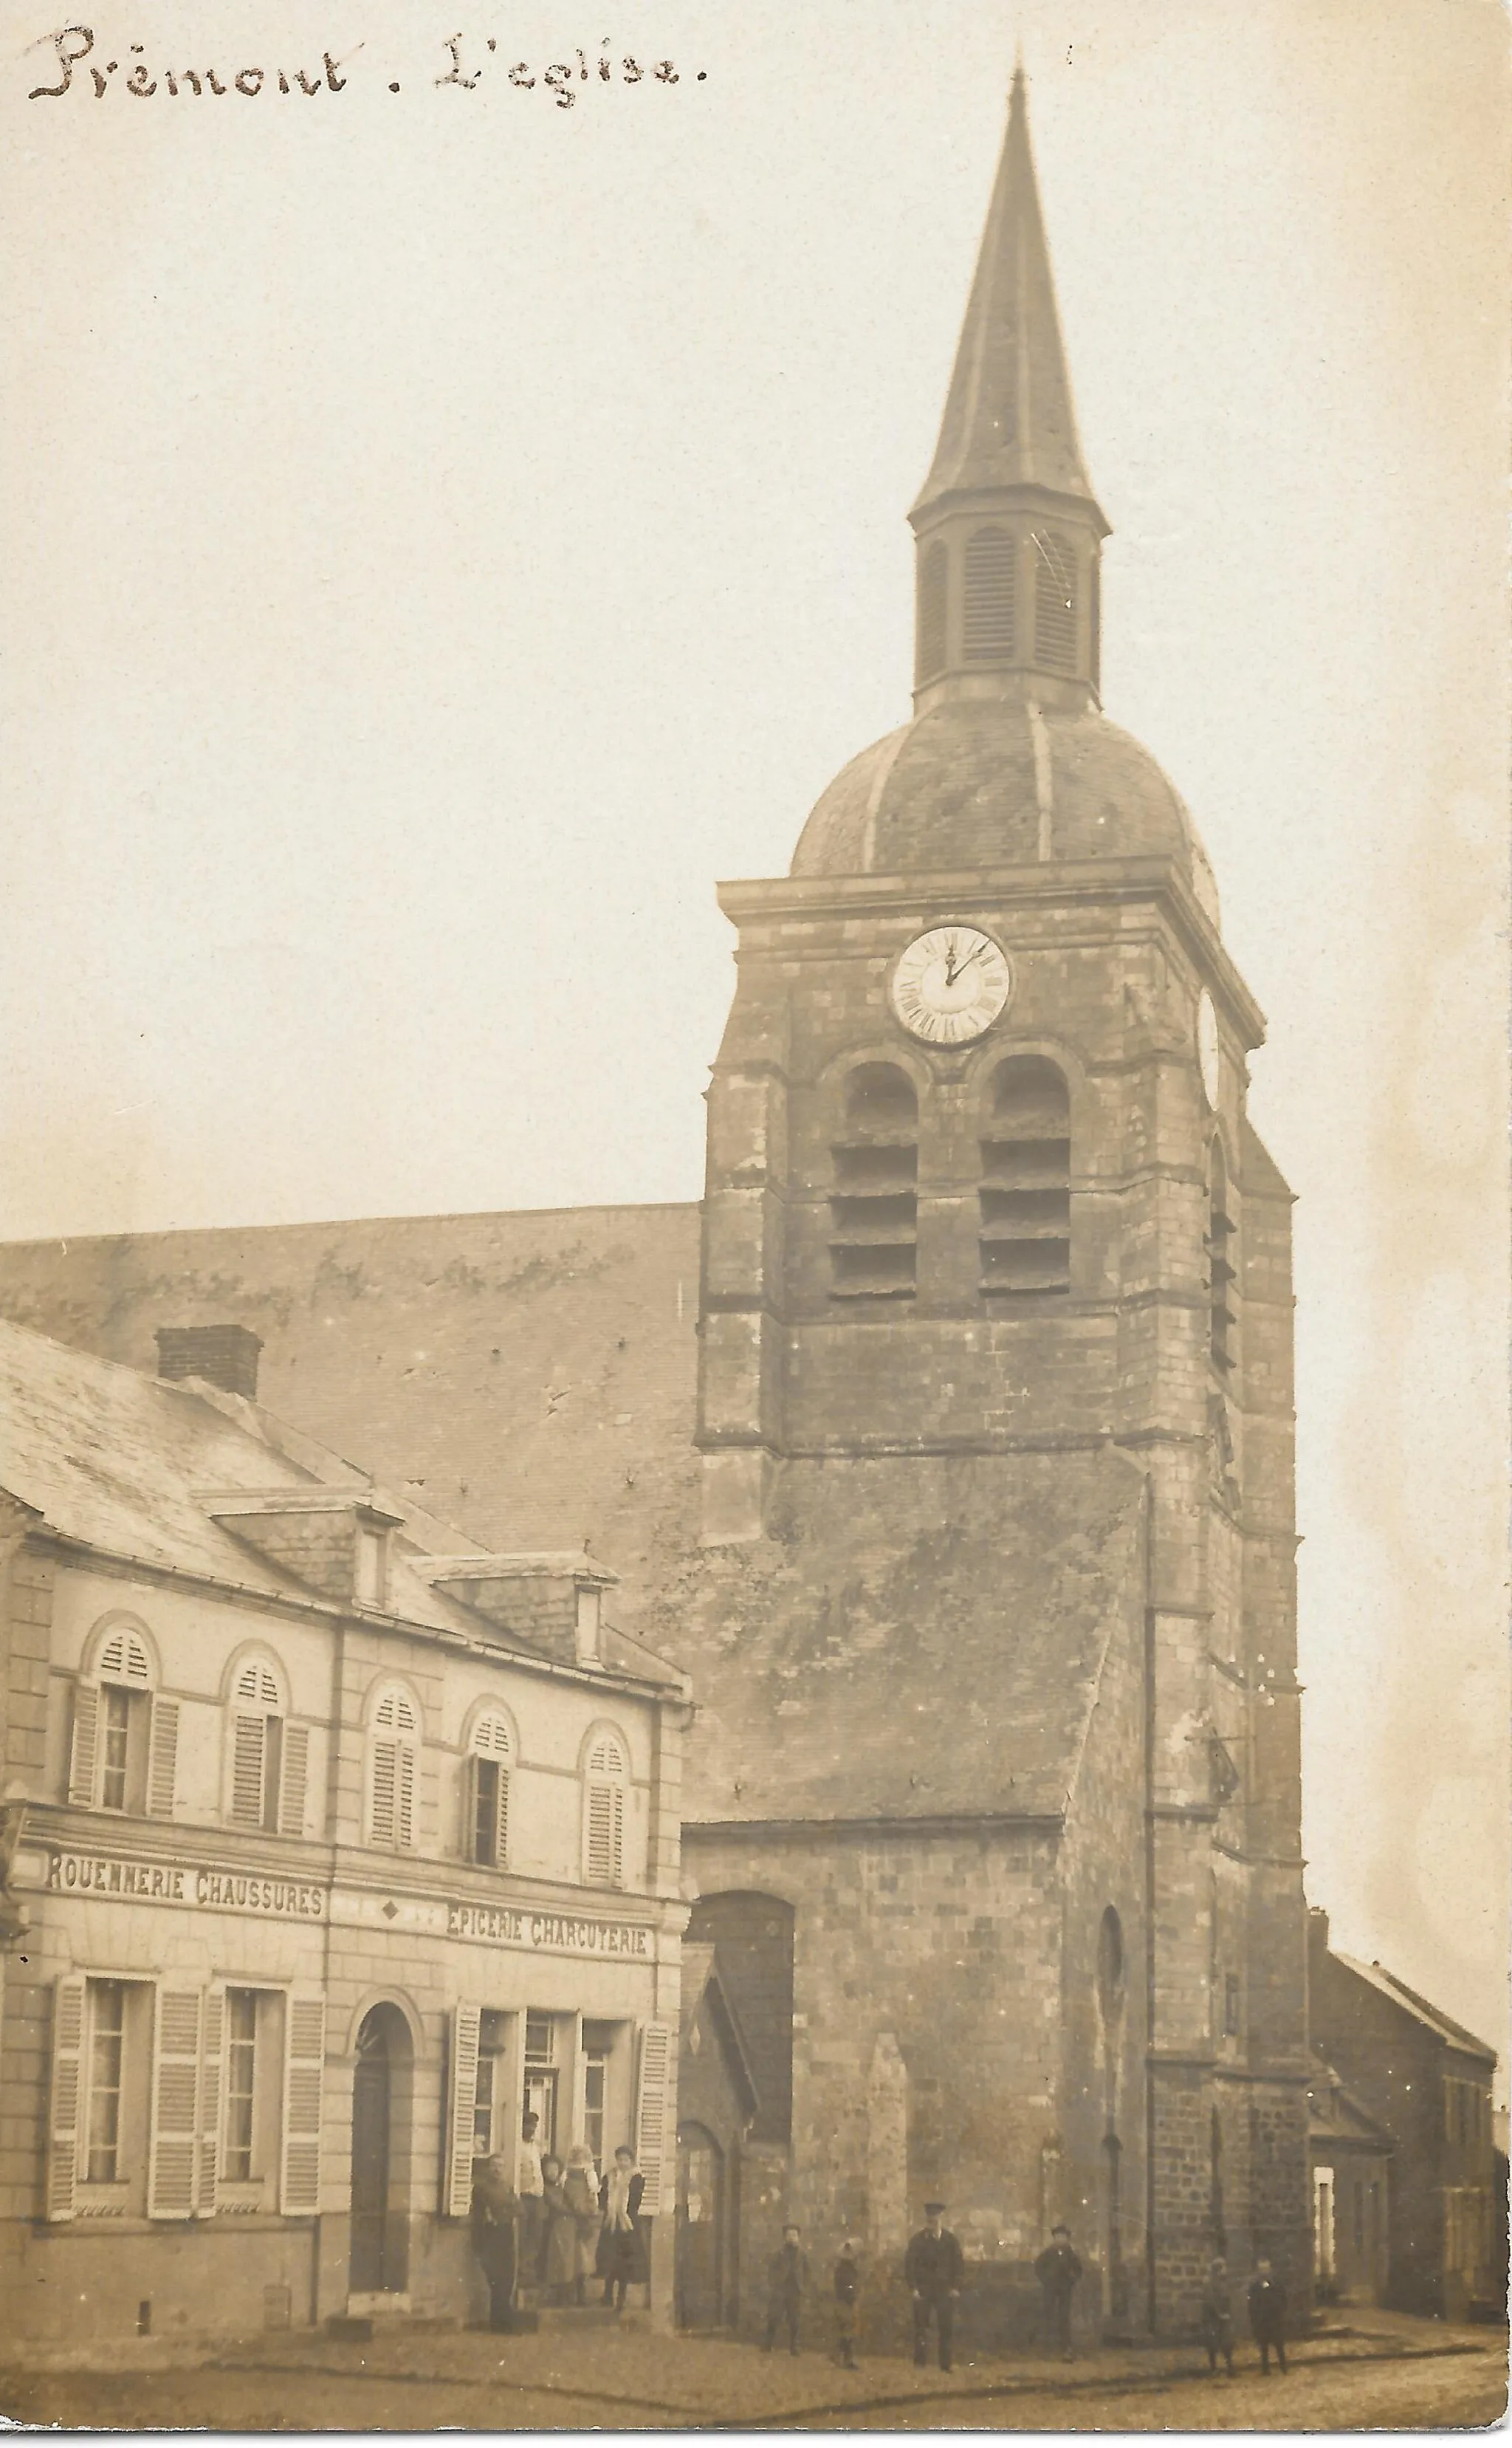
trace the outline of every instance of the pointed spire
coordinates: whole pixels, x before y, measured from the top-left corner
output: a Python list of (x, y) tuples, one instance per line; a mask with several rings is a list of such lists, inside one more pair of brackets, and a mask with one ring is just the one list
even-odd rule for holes
[(1081, 460), (1028, 133), (1025, 78), (1021, 52), (1013, 76), (1007, 129), (933, 464), (912, 518), (948, 494), (1026, 486), (1090, 503), (1105, 533)]

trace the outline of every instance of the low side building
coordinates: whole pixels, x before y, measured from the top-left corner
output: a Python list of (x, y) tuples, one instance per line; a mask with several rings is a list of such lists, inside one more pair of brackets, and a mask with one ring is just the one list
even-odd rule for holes
[(608, 1621), (609, 1574), (584, 1555), (486, 1555), (255, 1405), (256, 1337), (221, 1329), (163, 1339), (168, 1384), (0, 1327), (0, 1647), (9, 1950), (0, 2032), (0, 2280), (10, 2336), (80, 2338), (306, 2324), (354, 2311), (478, 2313), (484, 2299), (466, 2224), (476, 2152), (513, 2146), (527, 2104), (557, 2149), (585, 2138), (599, 2158), (633, 2139), (646, 2170), (655, 2304), (669, 2319), (679, 1944), (679, 1767), (686, 1704), (681, 1676)]
[(1313, 2205), (1314, 2277), (1318, 2299), (1327, 2303), (1382, 2304), (1388, 2283), (1389, 2168), (1395, 2142), (1345, 2086), (1332, 2067), (1321, 2062), (1309, 2094), (1309, 2146)]
[(1364, 2110), (1392, 2139), (1386, 2302), (1397, 2308), (1460, 2321), (1495, 2299), (1497, 2259), (1492, 2090), (1497, 2052), (1382, 1967), (1331, 1950), (1326, 1912), (1310, 1913), (1310, 2008), (1312, 2041)]

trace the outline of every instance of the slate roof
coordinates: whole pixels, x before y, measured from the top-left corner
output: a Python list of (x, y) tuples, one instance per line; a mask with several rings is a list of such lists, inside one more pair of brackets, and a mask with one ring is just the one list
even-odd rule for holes
[(1480, 2056), (1495, 2065), (1498, 2052), (1377, 1963), (1368, 1964), (1330, 1947), (1331, 1958), (1379, 1992), (1432, 2034), (1452, 2047)]
[(1218, 896), (1211, 866), (1185, 804), (1148, 750), (1097, 711), (1039, 710), (1041, 762), (1029, 709), (1022, 699), (1000, 698), (944, 701), (859, 754), (823, 793), (803, 829), (791, 868), (794, 876), (995, 870), (1039, 864), (1042, 821), (1047, 826), (1051, 857), (1070, 861), (1163, 855), (1177, 860), (1215, 928), (1219, 922)]
[[(699, 1212), (692, 1205), (411, 1218), (0, 1246), (0, 1306), (151, 1370), (155, 1327), (239, 1319), (262, 1336), (260, 1393), (271, 1407), (372, 1461), (397, 1510), (462, 1515), (474, 1537), (437, 1532), (432, 1551), (583, 1547), (621, 1575), (614, 1613), (656, 1659), (691, 1673), (699, 1718), (689, 1743), (684, 1806), (689, 1820), (1061, 1811), (1074, 1778), (1108, 1643), (1138, 1589), (1139, 1475), (1114, 1452), (894, 1463), (884, 1458), (792, 1463), (779, 1474), (769, 1537), (746, 1548), (699, 1545), (700, 1463), (694, 1448)], [(127, 1377), (139, 1398), (176, 1401), (145, 1375)], [(894, 1679), (911, 1694), (905, 1721), (887, 1699)]]
[(680, 2051), (686, 2056), (690, 2037), (707, 1995), (713, 1992), (718, 2017), (748, 2097), (748, 2106), (754, 2114), (760, 2101), (751, 2060), (750, 2052), (718, 1960), (718, 1951), (714, 1943), (683, 1940), (680, 1950)]
[[(410, 1559), (410, 1552), (454, 1554), (477, 1543), (373, 1481), (368, 1474), (252, 1403), (193, 1380), (171, 1384), (68, 1347), (0, 1318), (0, 1486), (40, 1518), (38, 1525), (109, 1557), (206, 1578), (274, 1597), (318, 1603), (305, 1584), (216, 1519), (217, 1501), (239, 1493), (306, 1495), (327, 1487), (397, 1517), (385, 1616), (422, 1628), (477, 1638), (482, 1631), (478, 1615), (436, 1587)], [(641, 1643), (605, 1627), (603, 1664), (641, 1678), (665, 1682), (673, 1671)], [(536, 1654), (524, 1640), (507, 1644), (523, 1659)], [(485, 1635), (496, 1647), (503, 1637), (491, 1625)]]
[(1028, 484), (1091, 502), (1091, 488), (1082, 464), (1028, 134), (1025, 85), (1022, 67), (1013, 80), (1008, 124), (933, 463), (913, 515), (947, 493)]
[(1324, 2145), (1390, 2152), (1396, 2149), (1396, 2138), (1371, 2115), (1360, 2100), (1349, 2091), (1330, 2065), (1323, 2063), (1308, 2092), (1310, 2142), (1316, 2147)]

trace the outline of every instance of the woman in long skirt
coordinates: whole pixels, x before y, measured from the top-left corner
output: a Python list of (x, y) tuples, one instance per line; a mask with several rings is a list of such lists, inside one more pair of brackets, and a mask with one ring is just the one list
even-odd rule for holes
[(604, 2280), (603, 2304), (623, 2310), (628, 2284), (646, 2284), (648, 2269), (640, 2214), (645, 2178), (636, 2166), (634, 2151), (626, 2144), (616, 2150), (614, 2170), (605, 2172), (599, 2194), (603, 2220), (598, 2250), (598, 2272)]

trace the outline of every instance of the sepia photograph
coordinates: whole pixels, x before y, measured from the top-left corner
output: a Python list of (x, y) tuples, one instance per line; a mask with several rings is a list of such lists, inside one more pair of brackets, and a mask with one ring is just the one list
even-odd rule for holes
[(1496, 2426), (1508, 2402), (1508, 406), (1512, 343), (1512, 22), (1501, 0), (637, 1), (593, 19), (527, 0), (3, 0), (6, 905), (0, 1140), (0, 2421), (22, 2430), (1396, 2432)]

